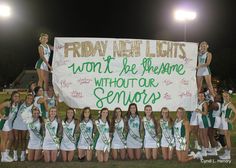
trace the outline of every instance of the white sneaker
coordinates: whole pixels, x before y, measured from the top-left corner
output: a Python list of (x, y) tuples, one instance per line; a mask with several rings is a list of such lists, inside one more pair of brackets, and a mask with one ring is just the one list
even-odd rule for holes
[(216, 149), (217, 148), (212, 148), (211, 151), (207, 151), (207, 155), (212, 156), (217, 156), (218, 155)]
[(3, 159), (3, 162), (13, 162), (13, 159), (8, 155), (6, 153)]
[(231, 159), (231, 158), (230, 154), (226, 154), (218, 157), (223, 160), (227, 160)]
[(206, 150), (202, 149), (201, 154), (204, 158), (205, 156), (206, 158), (207, 154)]
[(22, 153), (21, 156), (20, 161), (25, 161), (25, 154)]
[(201, 150), (201, 148), (198, 143), (195, 143), (195, 149), (197, 150)]
[(194, 159), (195, 158), (195, 154), (192, 150), (190, 153), (190, 154), (187, 155), (191, 157), (192, 155)]
[(17, 154), (14, 154), (13, 159), (13, 161), (18, 161), (18, 157)]
[(202, 152), (198, 152), (195, 154), (195, 158), (198, 159), (202, 161), (203, 159), (203, 157), (201, 153)]

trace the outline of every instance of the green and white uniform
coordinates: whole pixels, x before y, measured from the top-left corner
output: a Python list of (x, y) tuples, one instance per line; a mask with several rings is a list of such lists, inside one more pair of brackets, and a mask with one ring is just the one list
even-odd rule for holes
[[(48, 67), (45, 63), (42, 58), (38, 58), (40, 59), (36, 62), (35, 69), (39, 69), (47, 71), (49, 71), (48, 68)], [(44, 56), (48, 63), (50, 56), (50, 54), (51, 52), (49, 47), (46, 43), (46, 46), (45, 46), (41, 44), (40, 43), (40, 47), (42, 47), (44, 52)]]
[[(200, 113), (198, 113), (197, 117), (198, 115), (198, 122), (199, 128), (209, 128), (211, 126), (209, 117), (207, 116), (209, 115), (203, 115)], [(198, 109), (201, 109), (199, 110), (204, 111), (204, 106), (203, 108), (204, 103), (207, 103), (204, 101), (198, 104)]]
[(119, 121), (115, 121), (115, 129), (113, 135), (111, 146), (112, 149), (124, 149), (126, 144), (126, 140), (123, 133), (124, 131), (124, 120), (122, 119)]
[(178, 121), (177, 118), (174, 124), (174, 134), (175, 142), (176, 150), (181, 151), (185, 150), (186, 148), (187, 143), (186, 140), (186, 132), (185, 128), (183, 124), (183, 120)]
[(175, 146), (175, 141), (173, 131), (173, 127), (170, 128), (168, 123), (169, 122), (163, 119), (160, 119), (160, 125), (162, 134), (161, 141), (161, 147), (167, 147), (171, 148)]
[(53, 97), (47, 97), (46, 103), (47, 101), (48, 109), (50, 109), (52, 107), (56, 107), (56, 100), (55, 96), (51, 96)]
[(149, 121), (146, 117), (143, 117), (144, 131), (145, 135), (144, 136), (144, 148), (156, 148), (160, 146), (158, 137), (157, 136), (155, 127), (154, 122), (151, 118)]
[(211, 127), (214, 128), (220, 128), (221, 122), (221, 103), (217, 102), (218, 108), (219, 106), (218, 110), (213, 110), (210, 112), (209, 113), (209, 118), (211, 122)]
[(63, 131), (63, 136), (61, 142), (60, 149), (66, 151), (74, 151), (75, 149), (76, 141), (76, 137), (75, 139), (74, 134), (76, 126), (75, 120), (72, 120), (70, 123), (66, 121), (62, 121)]
[(86, 150), (88, 149), (92, 149), (93, 141), (93, 122), (90, 118), (87, 122), (85, 121), (80, 122), (79, 126), (80, 130), (80, 134), (78, 142), (78, 146), (77, 147), (78, 149), (82, 149)]
[(105, 122), (104, 122), (100, 119), (99, 119), (95, 121), (95, 124), (97, 128), (98, 132), (97, 131), (98, 135), (98, 139), (96, 140), (95, 149), (97, 150), (108, 151), (109, 153), (110, 148), (110, 144), (109, 129), (109, 125), (107, 121)]
[(138, 149), (142, 147), (142, 140), (140, 134), (140, 119), (138, 115), (136, 115), (133, 119), (132, 115), (131, 115), (128, 121), (128, 125), (129, 129), (127, 137), (127, 148)]
[(48, 112), (47, 112), (45, 107), (43, 103), (42, 104), (38, 103), (38, 100), (41, 98), (43, 98), (43, 96), (36, 96), (34, 99), (34, 106), (38, 108), (40, 112), (40, 116), (46, 118), (48, 117)]
[(45, 125), (45, 136), (43, 142), (43, 150), (58, 150), (59, 148), (59, 140), (57, 136), (58, 127), (59, 125), (57, 120), (56, 118), (52, 121), (51, 121), (48, 119), (46, 120)]
[(224, 130), (232, 130), (233, 128), (233, 127), (232, 123), (228, 123), (230, 122), (226, 121), (230, 119), (233, 112), (232, 113), (232, 109), (231, 109), (227, 106), (232, 103), (230, 102), (226, 104), (223, 104), (222, 109), (221, 120), (221, 124), (220, 128)]
[[(202, 67), (197, 70), (197, 76), (206, 76), (211, 74), (211, 72), (209, 66), (205, 66), (207, 67)], [(198, 65), (206, 64), (207, 62), (208, 52), (203, 53), (205, 54), (199, 54), (198, 57)]]
[(13, 105), (10, 107), (6, 107), (5, 110), (5, 116), (8, 116), (8, 119), (6, 120), (1, 120), (1, 122), (3, 125), (2, 131), (7, 131), (5, 132), (10, 131), (13, 129), (13, 123), (16, 117), (18, 110), (18, 105)]
[(39, 150), (37, 149), (42, 149), (42, 146), (43, 138), (41, 134), (41, 124), (39, 119), (36, 119), (38, 120), (32, 122), (28, 124), (27, 125), (29, 133), (29, 136), (28, 149)]
[(22, 113), (27, 113), (32, 114), (32, 110), (33, 104), (32, 104), (28, 106), (27, 107), (26, 103), (23, 103), (19, 108), (17, 115), (13, 123), (13, 129), (18, 130), (27, 130), (27, 125), (24, 121), (22, 117)]

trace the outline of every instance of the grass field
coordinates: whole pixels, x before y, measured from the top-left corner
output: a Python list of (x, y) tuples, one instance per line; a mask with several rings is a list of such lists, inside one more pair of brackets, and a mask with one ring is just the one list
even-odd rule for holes
[[(128, 161), (130, 160), (122, 161), (114, 161), (110, 159), (107, 163), (98, 163), (95, 159), (91, 162), (81, 162), (77, 161), (76, 156), (75, 157), (73, 162), (69, 163), (63, 163), (59, 158), (57, 163), (44, 163), (43, 161), (37, 162), (21, 162), (5, 163), (1, 163), (0, 161), (0, 168), (16, 168), (20, 167), (29, 168), (45, 168), (49, 167), (64, 168), (77, 168), (81, 167), (86, 168), (100, 167), (109, 168), (129, 168), (133, 167), (137, 168), (166, 167), (167, 168), (172, 167), (170, 168), (181, 167), (195, 168), (206, 167), (223, 168), (232, 167), (236, 167), (235, 160), (236, 162), (236, 123), (234, 123), (234, 129), (231, 134), (232, 138), (231, 137), (233, 148), (231, 152), (231, 163), (217, 163), (218, 159), (218, 157), (206, 157), (204, 161), (205, 163), (198, 161), (200, 160), (195, 160), (185, 164), (178, 163), (175, 156), (172, 161), (163, 161), (160, 155), (158, 159), (159, 160), (151, 161), (150, 159), (150, 161), (143, 159), (139, 161)], [(60, 103), (58, 108), (60, 117), (64, 118), (65, 114), (66, 106), (64, 103)], [(0, 102), (2, 102), (6, 99), (10, 97), (10, 95), (0, 93)], [(232, 101), (236, 107), (236, 96), (232, 96)], [(92, 111), (92, 114), (94, 118), (96, 118), (98, 113), (96, 112), (98, 111)], [(77, 110), (77, 111), (76, 115), (78, 119), (80, 115), (80, 110)], [(156, 117), (159, 118), (159, 112), (155, 113)], [(174, 112), (170, 114), (174, 117), (175, 113)], [(24, 95), (22, 94), (21, 98), (23, 99)], [(141, 116), (145, 113), (141, 112)], [(221, 150), (220, 154), (223, 152)]]

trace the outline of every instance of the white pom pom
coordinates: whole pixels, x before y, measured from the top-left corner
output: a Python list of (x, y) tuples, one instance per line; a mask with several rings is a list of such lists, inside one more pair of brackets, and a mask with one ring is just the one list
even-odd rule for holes
[(24, 113), (23, 111), (21, 115), (23, 120), (26, 124), (32, 123), (30, 122), (33, 122), (32, 114), (26, 111), (24, 111)]
[(231, 90), (229, 90), (228, 93), (231, 94), (234, 92)]

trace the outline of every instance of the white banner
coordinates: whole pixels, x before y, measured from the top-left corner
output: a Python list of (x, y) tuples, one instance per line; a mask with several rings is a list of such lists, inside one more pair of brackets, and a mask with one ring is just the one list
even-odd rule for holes
[(195, 110), (197, 101), (196, 71), (198, 43), (180, 42), (153, 40), (131, 39), (88, 38), (55, 38), (54, 46), (53, 67), (53, 84), (56, 94), (59, 94), (59, 98), (69, 106), (75, 108), (84, 108), (86, 105), (93, 109), (100, 109), (107, 106), (111, 111), (116, 107), (120, 107), (124, 110), (127, 110), (130, 103), (136, 103), (140, 111), (148, 104), (152, 105), (154, 111), (159, 111), (163, 107), (167, 107), (174, 112), (179, 106), (183, 107), (187, 110)]

